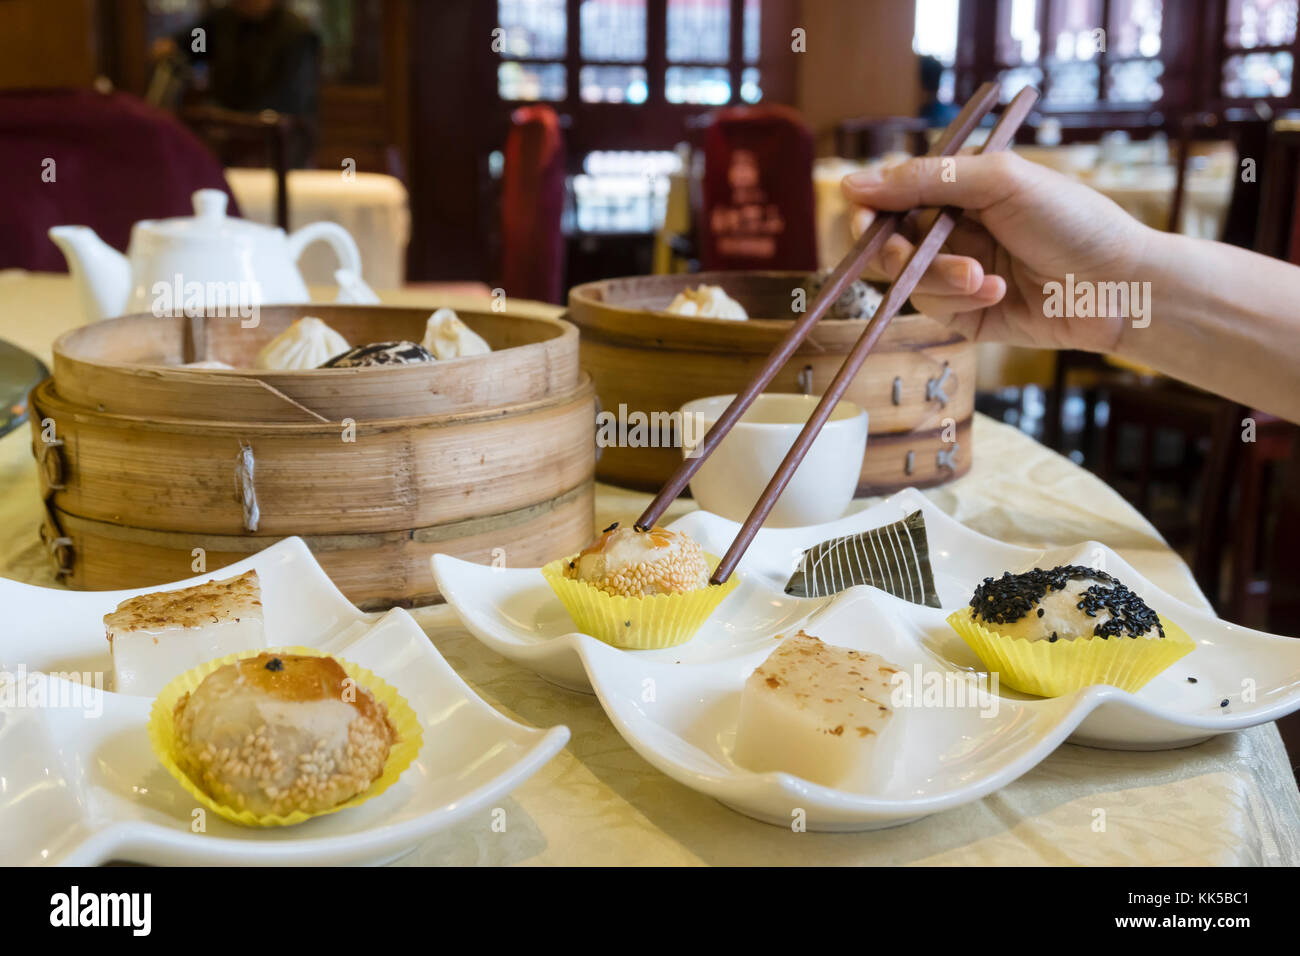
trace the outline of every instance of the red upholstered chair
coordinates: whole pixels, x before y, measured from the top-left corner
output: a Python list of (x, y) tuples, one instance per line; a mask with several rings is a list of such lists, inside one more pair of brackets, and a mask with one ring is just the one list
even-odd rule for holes
[(704, 141), (705, 162), (699, 230), (701, 267), (704, 271), (749, 269), (814, 270), (817, 266), (813, 183), (812, 179), (813, 137), (797, 111), (783, 105), (736, 107), (720, 110), (706, 131)]
[[(5, 190), (0, 207), (0, 267), (66, 272), (66, 260), (46, 233), (54, 225), (77, 224), (91, 226), (106, 242), (120, 250), (126, 249), (131, 225), (138, 220), (193, 214), (191, 194), (199, 188), (218, 188), (230, 194), (219, 161), (176, 118), (126, 94), (79, 89), (0, 92), (0, 182)], [(228, 208), (238, 214), (233, 197)]]
[(565, 152), (558, 116), (550, 106), (535, 105), (520, 108), (513, 113), (504, 156), (502, 196), (502, 286), (507, 295), (562, 304), (564, 292), (564, 244), (561, 223), (565, 194)]

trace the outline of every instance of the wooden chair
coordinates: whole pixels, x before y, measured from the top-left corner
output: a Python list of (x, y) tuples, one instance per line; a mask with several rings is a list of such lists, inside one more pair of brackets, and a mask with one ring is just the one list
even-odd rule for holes
[(1300, 112), (1277, 118), (1270, 126), (1264, 153), (1265, 159), (1260, 178), (1260, 215), (1253, 249), (1258, 252), (1300, 264)]
[(225, 166), (243, 165), (260, 152), (264, 155), (265, 164), (272, 170), (275, 178), (275, 224), (288, 232), (289, 226), (288, 157), (292, 138), (303, 125), (300, 118), (270, 110), (252, 114), (203, 105), (183, 108), (180, 118), (203, 139), (222, 160)]
[[(1177, 484), (1185, 506), (1176, 520), (1163, 522), (1162, 532), (1176, 545), (1191, 546), (1193, 571), (1207, 594), (1217, 595), (1220, 559), (1226, 534), (1228, 494), (1237, 457), (1235, 445), (1240, 443), (1237, 425), (1246, 411), (1231, 401), (1163, 377), (1148, 381), (1134, 375), (1126, 382), (1110, 382), (1104, 391), (1109, 415), (1097, 472), (1107, 483), (1119, 490), (1125, 486), (1119, 467), (1118, 450), (1122, 431), (1130, 428), (1138, 433), (1138, 464), (1129, 501), (1149, 518), (1153, 512), (1153, 489), (1158, 480)], [(1190, 470), (1187, 454), (1170, 469), (1159, 469), (1156, 460), (1156, 444), (1160, 432), (1179, 434), (1187, 444), (1206, 445), (1204, 463), (1199, 475)], [(1193, 486), (1200, 477), (1199, 501), (1192, 498)]]
[[(1225, 618), (1264, 630), (1277, 625), (1270, 611), (1273, 582), (1293, 579), (1299, 570), (1294, 549), (1269, 546), (1268, 531), (1279, 472), (1295, 459), (1300, 443), (1300, 428), (1269, 414), (1161, 378), (1147, 384), (1113, 379), (1098, 386), (1111, 408), (1099, 474), (1111, 484), (1117, 483), (1116, 450), (1121, 428), (1136, 427), (1142, 434), (1134, 504), (1146, 514), (1151, 510), (1154, 435), (1163, 428), (1208, 442), (1192, 541), (1194, 573), (1199, 584)], [(1241, 180), (1233, 194), (1239, 222), (1227, 228), (1240, 231), (1242, 222), (1255, 222), (1251, 244), (1257, 251), (1300, 264), (1300, 124), (1290, 117), (1266, 122), (1248, 116), (1229, 123), (1240, 154), (1264, 156), (1257, 185)], [(1178, 153), (1185, 159), (1188, 141), (1199, 132), (1217, 130), (1219, 122), (1196, 116), (1185, 125)], [(1267, 134), (1262, 145), (1254, 144), (1262, 130)]]

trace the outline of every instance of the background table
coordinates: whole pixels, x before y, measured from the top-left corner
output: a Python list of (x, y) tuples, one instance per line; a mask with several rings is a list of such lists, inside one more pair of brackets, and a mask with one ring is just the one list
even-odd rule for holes
[[(1094, 750), (1067, 744), (1015, 783), (975, 803), (903, 827), (859, 834), (796, 833), (750, 820), (658, 773), (622, 741), (593, 697), (561, 690), (490, 651), (468, 634), (445, 605), (417, 610), (415, 615), (445, 658), (474, 689), (502, 712), (538, 727), (566, 723), (573, 732), (569, 746), (499, 806), (505, 813), (505, 832), (497, 832), (487, 812), (414, 848), (402, 864), (1073, 864), (1300, 865), (1300, 797), (1274, 724), (1222, 736), (1185, 750), (1145, 753)], [(938, 506), (977, 531), (1019, 544), (1052, 547), (1094, 538), (1114, 548), (1146, 576), (1182, 600), (1205, 605), (1188, 571), (1143, 518), (1097, 479), (1013, 429), (976, 415), (974, 465), (966, 477), (926, 493)], [(53, 578), (37, 538), (39, 500), (28, 432), (21, 430), (0, 440), (0, 575), (52, 587)], [(66, 277), (0, 273), (0, 335), (47, 359), (54, 335), (79, 323), (75, 293)], [(602, 486), (597, 494), (597, 526), (633, 519), (649, 496)], [(384, 296), (393, 303), (468, 306), (476, 299), (409, 291)], [(552, 307), (512, 302), (511, 308), (555, 315)], [(665, 518), (670, 521), (694, 506), (679, 500)], [(1105, 831), (1093, 828), (1104, 810)]]
[[(289, 226), (291, 231), (315, 221), (333, 221), (349, 231), (359, 247), (365, 280), (375, 289), (397, 289), (404, 282), (406, 252), (410, 237), (410, 217), (407, 190), (397, 178), (378, 173), (357, 173), (345, 179), (342, 170), (293, 170), (288, 173)], [(264, 224), (274, 224), (275, 178), (270, 169), (228, 168), (225, 176), (244, 218)], [(299, 264), (307, 285), (331, 285), (338, 263), (331, 248), (323, 242), (307, 247)]]

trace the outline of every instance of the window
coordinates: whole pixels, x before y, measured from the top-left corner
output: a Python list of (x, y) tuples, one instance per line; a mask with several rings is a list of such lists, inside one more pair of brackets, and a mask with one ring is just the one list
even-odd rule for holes
[(668, 0), (666, 18), (666, 49), (668, 65), (665, 72), (664, 96), (668, 102), (707, 105), (724, 105), (732, 100), (731, 75), (729, 70), (731, 5), (729, 0)]
[(1039, 0), (1001, 0), (998, 11), (996, 55), (999, 81), (1002, 85), (1002, 99), (1007, 102), (1026, 85), (1043, 86), (1043, 72), (1039, 64), (1042, 50), (1041, 35), (1039, 31)]
[(669, 176), (680, 169), (681, 163), (677, 154), (670, 151), (593, 151), (584, 157), (581, 173), (569, 180), (570, 202), (564, 225), (566, 233), (650, 233), (663, 222), (669, 187)]
[[(999, 79), (1005, 101), (1029, 83), (1042, 90), (1041, 112), (1060, 114), (1067, 125), (1118, 128), (1150, 121), (1144, 114), (1157, 110), (1166, 118), (1251, 105), (1263, 99), (1276, 109), (1300, 106), (1294, 71), (1300, 52), (1300, 0), (958, 0), (955, 69), (958, 96), (969, 96), (984, 80)], [(944, 0), (915, 0), (917, 12), (915, 50), (945, 58), (954, 17)], [(923, 10), (937, 23), (922, 22)]]
[[(692, 106), (714, 106), (737, 102), (756, 103), (762, 99), (761, 52), (761, 0), (558, 0), (498, 0), (498, 94), (503, 101), (532, 100), (567, 101), (573, 94), (582, 103), (640, 105), (652, 101)], [(651, 77), (648, 20), (652, 12), (662, 18), (661, 73)], [(569, 3), (577, 4), (577, 37), (569, 38)], [(732, 19), (737, 12), (741, 20), (739, 42), (733, 45)]]
[(942, 102), (952, 102), (954, 95), (954, 67), (956, 59), (959, 0), (916, 0), (915, 22), (913, 49), (918, 56), (932, 56), (943, 66), (937, 98)]
[(1010, 100), (1024, 85), (1035, 84), (1044, 90), (1044, 110), (1086, 110), (1110, 107), (1147, 107), (1163, 99), (1161, 80), (1165, 68), (1161, 58), (1162, 0), (997, 0), (997, 30), (995, 46), (995, 72), (1002, 84), (1003, 100)]
[(504, 100), (565, 100), (567, 93), (567, 69), (564, 62), (567, 40), (567, 13), (565, 0), (498, 0), (499, 30), (494, 47), (499, 50), (503, 60), (498, 67), (498, 94)]
[(1293, 48), (1297, 37), (1297, 0), (1227, 0), (1225, 13), (1224, 36), (1225, 55), (1222, 68), (1221, 92), (1228, 99), (1282, 98), (1291, 95), (1294, 60)]
[(643, 64), (646, 58), (646, 0), (582, 0), (579, 11), (581, 58), (584, 64), (580, 69), (579, 96), (585, 103), (644, 103), (648, 95), (647, 72)]

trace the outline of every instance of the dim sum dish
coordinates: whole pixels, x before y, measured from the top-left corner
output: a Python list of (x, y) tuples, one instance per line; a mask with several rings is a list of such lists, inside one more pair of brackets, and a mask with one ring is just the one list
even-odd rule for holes
[(666, 311), (678, 315), (692, 317), (737, 320), (747, 320), (749, 316), (741, 304), (729, 296), (721, 286), (702, 284), (697, 287), (689, 288), (678, 293), (667, 307)]
[(872, 585), (900, 598), (931, 607), (940, 607), (940, 601), (934, 587), (924, 515), (918, 510), (899, 521), (863, 532), (831, 539), (804, 551), (784, 590), (788, 594), (800, 597), (821, 597), (834, 594), (856, 585)]
[[(495, 806), (565, 745), (567, 728), (533, 729), (500, 714), (459, 679), (406, 610), (371, 616), (356, 610), (325, 575), (301, 539), (288, 538), (219, 572), (161, 587), (124, 592), (56, 591), (0, 579), (9, 624), (0, 635), (0, 752), (7, 788), (41, 798), (0, 801), (0, 854), (9, 865), (92, 865), (118, 859), (165, 865), (347, 864), (380, 862), (403, 855), (433, 833)], [(116, 670), (116, 687), (106, 689), (99, 675)], [(15, 683), (12, 670), (20, 660), (26, 669)]]
[(289, 328), (273, 339), (257, 353), (256, 368), (274, 370), (314, 369), (320, 367), (332, 357), (350, 349), (348, 341), (319, 318), (311, 316), (306, 316), (295, 321)]
[(288, 648), (271, 651), (248, 652), (217, 659), (178, 676), (160, 693), (153, 706), (148, 732), (157, 756), (178, 781), (205, 806), (232, 822), (253, 826), (280, 826), (304, 822), (311, 817), (358, 805), (382, 793), (397, 780), (419, 753), (422, 735), (418, 720), (406, 701), (391, 686), (367, 670), (306, 648)]
[(690, 639), (709, 615), (739, 582), (733, 579), (722, 585), (710, 585), (710, 574), (715, 564), (689, 535), (660, 528), (620, 528), (616, 523), (607, 528), (593, 543), (574, 556), (547, 564), (541, 572), (579, 628), (614, 647), (645, 649), (674, 646)]
[[(427, 568), (432, 553), (482, 555), (488, 534), (509, 546), (511, 562), (537, 564), (587, 546), (594, 535), (595, 393), (579, 364), (577, 330), (566, 321), (519, 306), (495, 313), (485, 295), (479, 311), (313, 303), (261, 307), (256, 324), (246, 327), (238, 316), (123, 316), (73, 330), (54, 343), (54, 378), (40, 384), (32, 400), (33, 439), (53, 536), (64, 583), (75, 588), (112, 590), (174, 579), (193, 563), (197, 544), (231, 562), (255, 553), (282, 536), (302, 535), (345, 594), (365, 610), (429, 605), (439, 600)], [(318, 322), (340, 338), (301, 362), (326, 362), (335, 368), (255, 368), (259, 351)], [(421, 344), (432, 324), (443, 356), (438, 358)], [(57, 422), (58, 442), (41, 433), (45, 419)], [(194, 369), (186, 362), (222, 362), (231, 368)]]
[(991, 671), (997, 672), (1008, 686), (1027, 693), (1050, 697), (1101, 684), (1137, 691), (1197, 646), (1180, 627), (1157, 614), (1144, 600), (1113, 576), (1090, 566), (1072, 565), (988, 577), (976, 587), (967, 607), (950, 614), (948, 621)]
[[(1046, 550), (1014, 546), (985, 537), (959, 524), (915, 490), (906, 490), (858, 513), (822, 526), (760, 530), (730, 580), (740, 579), (689, 639), (677, 644), (619, 646), (584, 626), (551, 589), (557, 578), (618, 600), (651, 601), (696, 592), (697, 566), (684, 578), (638, 574), (635, 588), (615, 583), (626, 536), (611, 528), (588, 550), (542, 569), (490, 568), (439, 555), (432, 562), (440, 589), (470, 632), (491, 648), (563, 686), (594, 691), (614, 726), (643, 758), (673, 778), (750, 816), (788, 828), (795, 813), (810, 829), (849, 830), (890, 826), (963, 804), (1003, 787), (1044, 759), (1065, 739), (1111, 749), (1171, 749), (1271, 720), (1300, 708), (1300, 643), (1230, 625), (1152, 585), (1113, 551), (1095, 542)], [(1001, 640), (1027, 643), (1057, 655), (1062, 647), (1117, 646), (1148, 670), (1143, 682), (1125, 685), (1136, 666), (1091, 674), (1063, 688), (1020, 682), (1017, 662), (988, 655), (953, 628), (973, 614)], [(655, 532), (674, 544), (664, 555), (692, 554), (685, 537), (706, 554), (725, 552), (739, 525), (698, 510)], [(827, 555), (844, 558), (846, 541), (857, 556), (889, 544), (894, 554), (827, 572)], [(1266, 674), (1265, 684), (1246, 696), (1241, 680)], [(653, 551), (648, 541), (636, 544), (635, 564)]]

